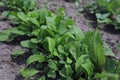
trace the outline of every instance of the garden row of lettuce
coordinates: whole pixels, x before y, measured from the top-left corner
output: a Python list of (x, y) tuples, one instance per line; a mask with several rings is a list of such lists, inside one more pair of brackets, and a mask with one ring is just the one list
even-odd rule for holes
[[(27, 37), (27, 39), (20, 42), (21, 46), (32, 50), (32, 52), (30, 56), (27, 60), (26, 62), (26, 66), (20, 71), (21, 75), (26, 79), (24, 80), (36, 80), (34, 76), (37, 75), (40, 77), (36, 79), (38, 80), (118, 80), (119, 76), (120, 66), (120, 61), (111, 58), (108, 56), (114, 56), (110, 48), (107, 47), (102, 40), (101, 36), (98, 30), (92, 31), (91, 31), (84, 33), (76, 26), (74, 21), (68, 18), (65, 14), (63, 9), (61, 9), (61, 8), (54, 13), (44, 8), (40, 9), (36, 9), (35, 5), (36, 5), (35, 1), (33, 0), (3, 0), (0, 2), (1, 6), (7, 7), (7, 11), (3, 12), (4, 17), (11, 19), (12, 24), (16, 25), (13, 28), (5, 30), (1, 32), (0, 33), (0, 41), (8, 41), (8, 42), (12, 41), (16, 38), (20, 38), (22, 36)], [(14, 51), (12, 55), (17, 58), (19, 55), (27, 54), (26, 52), (19, 50), (18, 51)]]
[(112, 25), (116, 28), (114, 29), (120, 29), (120, 0), (92, 0), (95, 2), (91, 3), (88, 3), (87, 7), (86, 5), (86, 8), (88, 11), (89, 12), (92, 14), (94, 14), (96, 16), (98, 24), (99, 23), (104, 23), (108, 25)]

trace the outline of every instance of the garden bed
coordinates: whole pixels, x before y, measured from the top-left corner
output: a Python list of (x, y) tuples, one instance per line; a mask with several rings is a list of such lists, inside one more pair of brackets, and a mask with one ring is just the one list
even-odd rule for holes
[[(7, 43), (0, 43), (0, 76), (1, 80), (25, 80), (20, 76), (19, 72), (22, 67), (24, 67), (26, 58), (27, 58), (27, 56), (23, 57), (24, 56), (20, 56), (19, 59), (14, 59), (11, 55), (12, 51), (22, 49), (19, 45), (19, 42), (15, 41), (17, 42)], [(52, 0), (48, 1), (48, 3), (47, 8), (53, 11), (53, 12), (59, 8), (60, 7), (66, 8), (65, 9), (65, 11), (68, 17), (69, 17), (75, 21), (78, 27), (79, 26), (83, 31), (87, 32), (86, 31), (95, 29), (95, 25), (96, 27), (94, 20), (93, 22), (92, 20), (88, 22), (88, 21), (85, 16), (79, 13), (77, 7), (76, 8), (75, 4), (66, 2), (63, 0)], [(103, 40), (109, 44), (109, 46), (114, 50), (112, 51), (116, 53), (116, 58), (119, 59), (120, 59), (120, 49), (117, 49), (115, 44), (120, 42), (120, 34), (118, 30), (117, 32), (110, 29), (109, 30), (109, 26), (107, 29), (103, 27), (103, 28), (100, 29), (101, 35), (102, 33)], [(9, 20), (1, 20), (1, 16), (0, 19), (0, 31), (4, 30), (8, 28), (12, 28), (11, 27)], [(37, 0), (38, 8), (41, 8), (44, 3), (45, 5), (44, 1), (46, 0)], [(82, 5), (87, 1), (89, 0), (85, 0), (80, 4)], [(91, 23), (92, 22), (92, 25)]]

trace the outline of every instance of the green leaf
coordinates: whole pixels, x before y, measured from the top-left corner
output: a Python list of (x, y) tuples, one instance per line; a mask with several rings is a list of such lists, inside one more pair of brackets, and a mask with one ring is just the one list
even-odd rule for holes
[(104, 44), (104, 51), (106, 56), (115, 56), (115, 55), (109, 47), (108, 44)]
[(82, 13), (84, 10), (84, 8), (79, 8), (78, 12), (79, 10), (79, 13)]
[(66, 33), (57, 39), (57, 42), (58, 44), (63, 43), (63, 44), (67, 42), (68, 42), (69, 39), (75, 39), (75, 38), (70, 32), (66, 32)]
[(0, 7), (3, 6), (5, 6), (4, 2), (0, 2)]
[(115, 73), (118, 74), (120, 73), (120, 62), (119, 60), (116, 66), (116, 70)]
[(96, 31), (87, 32), (85, 35), (85, 39), (82, 41), (84, 41), (84, 45), (85, 43), (87, 47), (88, 45), (88, 53), (95, 61), (95, 65), (99, 67), (99, 68), (97, 69), (101, 71), (103, 68), (106, 62), (106, 60), (103, 47), (103, 43), (102, 38), (98, 30), (94, 30)]
[(47, 17), (49, 12), (47, 9), (44, 8), (40, 9), (39, 13), (40, 11), (39, 15), (40, 13), (40, 17), (39, 20), (40, 18), (40, 23), (44, 23), (46, 19), (46, 15)]
[(74, 25), (75, 23), (73, 20), (69, 19), (68, 18), (65, 22), (65, 26), (69, 27), (67, 26), (71, 25)]
[(67, 78), (66, 71), (66, 69), (64, 67), (62, 70), (59, 70), (60, 77), (61, 76), (65, 78)]
[(61, 55), (59, 57), (60, 60), (59, 61), (60, 64), (65, 64), (67, 62), (63, 59), (65, 58)]
[(18, 30), (18, 28), (12, 28), (10, 29), (5, 30), (1, 32), (0, 33), (0, 41), (11, 41), (16, 37), (19, 35), (23, 35), (26, 34), (22, 31)]
[(117, 74), (109, 73), (108, 73), (104, 71), (101, 73), (97, 73), (94, 78), (97, 79), (97, 78), (104, 79), (102, 78), (107, 78), (107, 80), (109, 79), (110, 80), (118, 80), (119, 76)]
[(112, 21), (108, 18), (106, 18), (102, 20), (101, 19), (97, 19), (98, 23), (103, 23), (110, 24)]
[(54, 49), (53, 55), (57, 57), (60, 57), (59, 53), (55, 50)]
[(37, 19), (33, 18), (27, 18), (27, 20), (39, 27), (40, 25), (39, 26), (39, 21)]
[(39, 10), (35, 10), (31, 11), (26, 14), (27, 18), (37, 18), (39, 14), (38, 13)]
[(26, 52), (23, 50), (17, 50), (13, 52), (12, 55), (12, 56), (17, 57), (24, 54)]
[(64, 48), (64, 46), (60, 45), (58, 45), (58, 49), (59, 53), (65, 53)]
[(56, 11), (59, 13), (60, 17), (64, 19), (64, 18), (68, 18), (67, 17), (64, 10), (66, 10), (64, 8), (60, 8)]
[(9, 36), (9, 34), (0, 32), (0, 41), (8, 41), (9, 39), (10, 34)]
[(36, 6), (36, 4), (34, 0), (24, 0), (26, 1), (22, 1), (23, 3), (25, 13), (26, 12), (28, 12), (30, 10), (34, 9)]
[(49, 26), (43, 25), (42, 24), (41, 29), (47, 29), (48, 27)]
[(66, 73), (67, 77), (73, 76), (72, 75), (73, 71), (71, 66), (67, 64), (65, 64)]
[(10, 12), (11, 11), (4, 11), (2, 14), (3, 19), (7, 18), (9, 16)]
[(56, 75), (55, 70), (51, 69), (50, 70), (47, 75), (48, 75), (48, 77), (52, 78), (56, 78)]
[(11, 33), (18, 35), (22, 35), (26, 34), (26, 32), (21, 30), (18, 28), (12, 28), (11, 31)]
[(88, 55), (81, 55), (76, 61), (75, 66), (75, 70), (78, 74), (82, 69), (81, 69), (82, 67), (85, 71), (82, 72), (86, 72), (87, 76), (88, 74), (88, 79), (90, 79), (93, 74), (93, 71), (94, 67), (91, 61), (90, 60)]
[(108, 13), (104, 14), (98, 13), (96, 13), (96, 17), (99, 19), (103, 19), (107, 18), (110, 14)]
[(115, 68), (116, 68), (114, 60), (110, 59), (112, 58), (107, 58), (105, 66), (105, 71), (109, 73), (114, 73), (115, 72)]
[(76, 47), (74, 47), (72, 46), (69, 51), (70, 51), (71, 54), (75, 60), (76, 60), (78, 56), (76, 52)]
[(46, 30), (49, 34), (49, 36), (54, 37), (55, 37), (56, 34), (52, 31), (50, 29), (46, 29)]
[[(56, 26), (56, 21), (55, 23), (56, 15), (51, 16), (53, 17), (46, 17), (46, 20), (47, 26), (50, 26), (48, 27), (50, 30), (57, 31)], [(51, 25), (51, 23), (52, 23), (52, 24)]]
[(7, 29), (3, 31), (1, 31), (1, 33), (10, 34), (11, 34), (13, 28), (11, 29)]
[(21, 69), (21, 71), (20, 72), (23, 77), (28, 78), (33, 76), (37, 74), (38, 72), (39, 74), (39, 71), (35, 69), (31, 68), (26, 68), (28, 67)]
[(59, 25), (58, 30), (59, 34), (65, 34), (63, 33), (67, 32), (67, 27), (64, 26), (64, 24), (60, 24), (60, 27)]
[(38, 61), (39, 62), (44, 62), (45, 58), (42, 54), (36, 54), (32, 55), (28, 58), (26, 62), (27, 64), (27, 66), (34, 62)]
[(18, 19), (19, 17), (22, 21), (26, 22), (27, 20), (25, 19), (27, 19), (26, 15), (22, 12), (19, 12), (17, 13)]
[(119, 24), (120, 22), (120, 15), (116, 16), (116, 19)]
[[(99, 44), (98, 44), (95, 49), (96, 55), (95, 53), (95, 58), (97, 66), (100, 66), (98, 67), (102, 69), (104, 66), (106, 62), (106, 59), (104, 54), (103, 47)], [(100, 70), (100, 69), (99, 68), (99, 70)]]
[(21, 41), (21, 43), (20, 43), (23, 47), (30, 48), (37, 48), (37, 44), (32, 43), (30, 40), (24, 40), (26, 41)]
[[(81, 45), (80, 41), (73, 41), (65, 45), (66, 47), (66, 49), (67, 47), (70, 53), (72, 58), (74, 58), (75, 61), (79, 56), (80, 56), (83, 51), (80, 50), (81, 46), (79, 45)], [(83, 46), (82, 45), (82, 47), (83, 47)]]
[(48, 67), (54, 70), (58, 70), (56, 61), (51, 59), (49, 59), (48, 63)]
[(79, 78), (79, 80), (85, 80), (83, 78)]
[(76, 6), (78, 7), (79, 6), (79, 2), (75, 0), (71, 0), (69, 1), (74, 1)]
[[(34, 28), (32, 32), (32, 35), (35, 36), (41, 36), (41, 37), (45, 35), (43, 34), (44, 35), (40, 35), (41, 30), (39, 29)], [(30, 33), (31, 33), (31, 32), (30, 31)]]
[(71, 60), (68, 56), (67, 59), (67, 63), (70, 64), (72, 63), (72, 58)]
[(46, 38), (48, 44), (48, 48), (51, 53), (53, 53), (55, 48), (55, 40), (49, 37), (46, 37)]
[(42, 39), (32, 38), (31, 41), (33, 43), (37, 43), (41, 42)]
[(76, 40), (82, 41), (84, 37), (84, 35), (82, 31), (79, 27), (75, 26), (73, 26), (70, 28), (70, 32), (75, 35)]
[(41, 76), (38, 80), (45, 80), (45, 76)]
[(12, 33), (12, 29), (9, 29), (5, 30), (1, 32), (0, 33), (0, 41), (11, 41), (18, 35), (13, 35)]

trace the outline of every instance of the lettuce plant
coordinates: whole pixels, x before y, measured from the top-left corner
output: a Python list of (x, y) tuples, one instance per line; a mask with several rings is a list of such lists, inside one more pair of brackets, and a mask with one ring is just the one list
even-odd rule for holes
[(88, 3), (87, 7), (86, 7), (90, 13), (95, 14), (96, 18), (97, 18), (97, 22), (100, 23), (104, 23), (112, 25), (116, 28), (114, 29), (120, 29), (119, 24), (120, 26), (120, 10), (119, 12), (120, 6), (120, 0), (94, 0), (94, 3), (90, 4)]
[(21, 12), (21, 11), (25, 13), (29, 13), (28, 12), (33, 10), (36, 9), (36, 4), (35, 0), (1, 0), (0, 2), (0, 6), (4, 8), (6, 10), (2, 13), (3, 19), (10, 17), (8, 18), (13, 18), (12, 14), (13, 15), (17, 14), (17, 12)]
[[(9, 42), (21, 36), (24, 36), (28, 38), (25, 40), (21, 40), (20, 43), (21, 46), (31, 50), (32, 52), (30, 56), (28, 58), (26, 62), (26, 67), (22, 68), (20, 72), (23, 77), (27, 80), (35, 80), (35, 75), (39, 76), (38, 80), (90, 80), (118, 80), (119, 76), (120, 66), (120, 61), (112, 59), (108, 56), (114, 56), (114, 55), (111, 51), (111, 49), (105, 46), (100, 34), (98, 30), (92, 31), (91, 31), (84, 33), (76, 26), (74, 21), (70, 19), (66, 16), (64, 11), (60, 8), (56, 13), (52, 13), (52, 12), (48, 10), (43, 8), (44, 9), (30, 11), (27, 13), (20, 11), (22, 12), (17, 12), (14, 16), (13, 22), (17, 23), (17, 26), (10, 29), (5, 30), (1, 32), (0, 33), (0, 41), (9, 41)], [(12, 56), (17, 57), (20, 55), (27, 54), (26, 52), (19, 50), (13, 52)]]
[(16, 11), (20, 11), (27, 12), (34, 9), (36, 6), (35, 0), (1, 0), (1, 3), (3, 3), (2, 7), (3, 6), (8, 7), (10, 9)]

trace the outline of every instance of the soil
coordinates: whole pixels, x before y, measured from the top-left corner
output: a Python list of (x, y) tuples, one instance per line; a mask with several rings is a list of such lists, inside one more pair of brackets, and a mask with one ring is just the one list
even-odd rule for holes
[[(17, 59), (17, 60), (11, 57), (12, 51), (22, 49), (18, 44), (20, 43), (15, 42), (15, 43), (13, 42), (11, 43), (0, 43), (0, 80), (25, 80), (20, 76), (19, 72), (22, 67), (24, 67), (25, 63), (25, 61), (26, 57), (19, 57), (19, 59)], [(96, 23), (93, 21), (91, 21), (85, 18), (88, 16), (85, 16), (82, 14), (78, 12), (78, 7), (76, 7), (74, 3), (65, 2), (64, 0), (50, 0), (47, 2), (44, 1), (46, 0), (37, 0), (38, 8), (41, 8), (42, 6), (47, 4), (47, 8), (53, 11), (53, 12), (59, 8), (59, 7), (63, 7), (64, 8), (67, 15), (69, 17), (74, 20), (75, 20), (77, 26), (79, 27), (85, 32), (89, 30), (94, 30), (96, 27)], [(117, 58), (120, 58), (120, 49), (117, 49), (115, 44), (118, 43), (120, 43), (120, 33), (119, 33), (120, 31), (117, 31), (117, 32), (112, 29), (112, 30), (108, 28), (107, 29), (103, 27), (101, 28), (100, 26), (100, 31), (102, 35), (104, 41), (108, 43), (109, 45), (113, 50), (116, 54)], [(2, 31), (8, 28), (12, 28), (11, 27), (9, 20), (4, 20), (6, 21), (1, 20), (2, 19), (1, 17), (1, 13), (0, 15), (0, 31)], [(82, 7), (86, 1), (90, 1), (91, 2), (90, 0), (83, 0), (85, 1), (81, 2), (79, 7)], [(0, 11), (2, 10), (1, 8)]]

